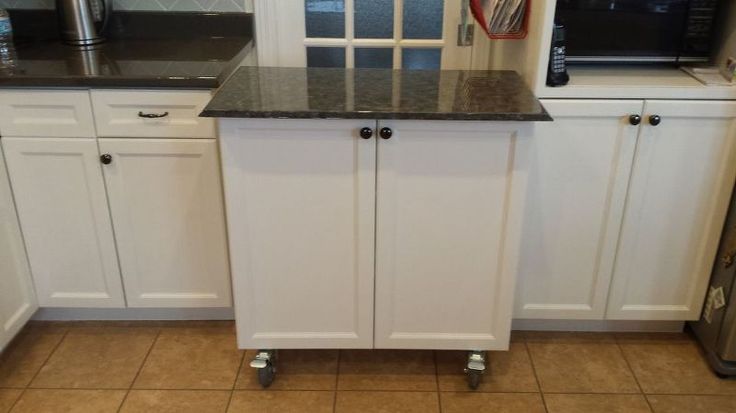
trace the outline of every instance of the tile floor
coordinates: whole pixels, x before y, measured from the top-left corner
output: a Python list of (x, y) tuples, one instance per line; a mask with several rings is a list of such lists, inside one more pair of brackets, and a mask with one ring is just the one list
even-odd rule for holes
[(635, 334), (514, 332), (510, 352), (491, 353), (491, 371), (477, 392), (469, 392), (462, 371), (464, 352), (400, 351), (281, 351), (278, 377), (269, 390), (261, 390), (247, 362), (254, 352), (237, 350), (232, 322), (85, 322), (81, 323), (31, 323), (0, 358), (0, 413), (179, 412), (410, 412), (586, 413), (605, 412), (707, 413), (736, 412), (736, 380), (718, 380), (707, 367), (696, 343), (686, 334)]

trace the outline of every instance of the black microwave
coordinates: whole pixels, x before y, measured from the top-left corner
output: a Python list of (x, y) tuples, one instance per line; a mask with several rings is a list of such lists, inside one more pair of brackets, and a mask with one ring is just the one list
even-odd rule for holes
[(691, 62), (708, 61), (713, 41), (719, 0), (557, 0), (556, 22), (565, 26), (567, 61), (573, 63), (634, 63)]

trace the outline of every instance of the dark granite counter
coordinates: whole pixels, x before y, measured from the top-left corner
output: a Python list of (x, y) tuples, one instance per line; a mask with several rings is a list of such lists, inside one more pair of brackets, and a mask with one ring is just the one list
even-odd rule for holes
[(552, 119), (517, 73), (510, 71), (424, 71), (377, 69), (353, 69), (242, 67), (236, 71), (220, 89), (201, 115), (207, 117), (263, 118), (323, 118), (457, 120), (529, 121), (548, 121)]
[(55, 13), (51, 11), (13, 11), (11, 15), (15, 30), (15, 45), (18, 57), (17, 65), (12, 71), (0, 70), (0, 87), (127, 87), (148, 88), (171, 87), (194, 88), (218, 88), (247, 54), (253, 52), (252, 31), (252, 15), (243, 14), (119, 12), (113, 14), (107, 35), (108, 41), (98, 46), (84, 49), (62, 44), (58, 37)]

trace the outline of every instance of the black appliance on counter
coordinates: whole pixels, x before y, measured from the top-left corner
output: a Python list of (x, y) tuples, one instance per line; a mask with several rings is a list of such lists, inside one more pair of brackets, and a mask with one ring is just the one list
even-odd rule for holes
[(557, 0), (556, 21), (565, 26), (567, 63), (669, 63), (709, 61), (716, 23), (717, 11), (720, 0)]

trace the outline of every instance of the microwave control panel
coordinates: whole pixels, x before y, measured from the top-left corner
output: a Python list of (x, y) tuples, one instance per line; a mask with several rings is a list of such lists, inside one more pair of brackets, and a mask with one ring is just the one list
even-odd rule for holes
[(684, 39), (683, 52), (704, 53), (710, 51), (711, 42), (714, 29), (714, 24), (717, 10), (719, 4), (719, 0), (690, 0), (688, 10), (688, 14)]

